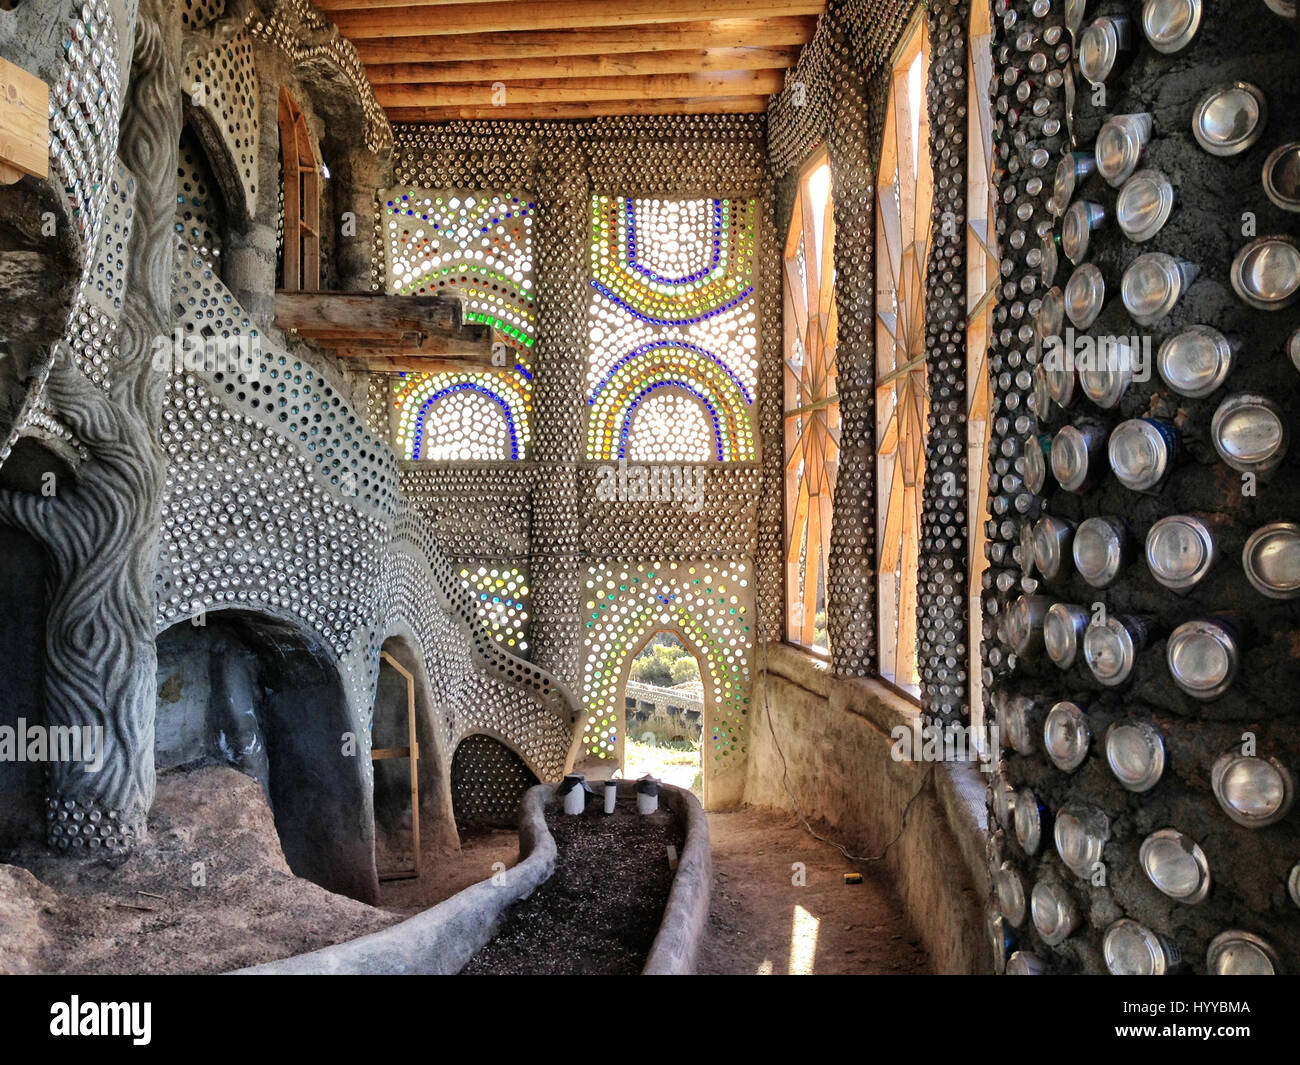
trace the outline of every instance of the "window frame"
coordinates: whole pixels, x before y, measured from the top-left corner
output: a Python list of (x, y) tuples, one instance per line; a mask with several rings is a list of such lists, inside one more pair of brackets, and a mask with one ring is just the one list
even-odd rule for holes
[[(837, 388), (837, 350), (838, 310), (835, 289), (834, 176), (825, 144), (806, 159), (797, 176), (797, 189), (782, 255), (783, 349), (782, 431), (783, 435), (783, 544), (785, 616), (782, 639), (810, 653), (829, 658), (829, 562), (834, 498), (840, 452), (840, 406)], [(825, 167), (827, 177), (820, 232), (812, 184), (814, 176)], [(815, 643), (815, 621), (818, 605), (818, 586), (828, 628), (824, 647)], [(806, 477), (810, 453), (822, 470), (818, 478)], [(799, 278), (796, 266), (800, 250), (805, 251), (803, 279)], [(807, 268), (809, 246), (816, 261), (816, 278)], [(809, 567), (809, 550), (816, 547), (816, 566)], [(818, 312), (814, 320), (808, 314), (815, 295)], [(808, 573), (813, 572), (813, 595), (808, 597)], [(816, 336), (816, 351), (810, 354), (808, 340)]]
[(982, 594), (987, 561), (988, 464), (992, 426), (988, 355), (993, 333), (992, 316), (1000, 278), (996, 234), (996, 189), (992, 174), (994, 163), (992, 140), (993, 109), (988, 90), (993, 69), (991, 16), (987, 6), (972, 5), (968, 35), (968, 98), (966, 238), (967, 298), (966, 337), (966, 403), (968, 562), (967, 573), (967, 644), (970, 721), (975, 736), (981, 736), (984, 718), (982, 641), (984, 625)]
[(284, 200), (283, 229), (282, 291), (319, 291), (321, 274), (320, 223), (321, 171), (305, 116), (287, 86), (282, 86), (278, 97), (278, 115)]
[[(925, 343), (926, 279), (931, 243), (930, 218), (934, 186), (928, 151), (929, 129), (926, 92), (931, 54), (924, 7), (913, 18), (890, 64), (890, 86), (874, 206), (876, 278), (875, 301), (876, 474), (875, 489), (876, 573), (875, 586), (877, 665), (880, 678), (913, 702), (920, 702), (920, 676), (916, 642), (926, 437), (929, 413), (927, 353)], [(913, 69), (919, 59), (919, 92), (911, 92)], [(888, 205), (885, 196), (893, 194), (895, 203)]]

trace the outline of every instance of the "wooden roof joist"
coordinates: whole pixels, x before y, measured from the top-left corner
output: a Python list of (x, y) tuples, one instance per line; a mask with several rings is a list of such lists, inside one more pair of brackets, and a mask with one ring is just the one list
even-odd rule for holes
[(432, 85), (389, 85), (376, 87), (376, 96), (384, 108), (411, 107), (491, 106), (496, 102), (508, 106), (515, 104), (578, 103), (619, 100), (658, 100), (666, 98), (693, 98), (767, 95), (780, 91), (784, 80), (783, 72), (778, 70), (760, 70), (636, 77), (566, 78), (497, 83)]
[(410, 63), (484, 62), (494, 60), (557, 59), (567, 56), (611, 56), (625, 53), (738, 48), (776, 48), (801, 46), (812, 38), (817, 19), (812, 15), (766, 19), (715, 19), (707, 21), (575, 29), (478, 33), (465, 36), (429, 36), (365, 39), (354, 42), (361, 60), (369, 66), (373, 81), (375, 65)]
[(825, 0), (710, 0), (706, 8), (696, 0), (527, 0), (498, 0), (484, 3), (422, 4), (406, 0), (379, 0), (385, 7), (368, 1), (361, 10), (355, 6), (363, 0), (354, 0), (351, 8), (331, 9), (330, 16), (343, 35), (351, 39), (467, 35), (470, 44), (478, 34), (524, 30), (554, 30), (715, 20), (721, 18), (777, 18), (785, 16), (818, 14), (825, 8)]
[(395, 357), (418, 359), (458, 360), (482, 369), (492, 365), (492, 333), (489, 327), (478, 324), (464, 325), (460, 301), (453, 298), (362, 293), (276, 291), (275, 325), (341, 355), (360, 358)]
[(501, 106), (396, 107), (386, 110), (390, 120), (395, 122), (432, 123), (445, 121), (502, 120), (585, 119), (603, 117), (688, 114), (758, 114), (767, 110), (768, 96), (719, 97), (691, 99), (671, 98), (648, 100), (616, 100), (569, 103), (525, 104)]
[(542, 57), (504, 62), (474, 60), (438, 63), (377, 64), (367, 67), (367, 75), (374, 86), (509, 82), (515, 80), (679, 74), (767, 69), (784, 70), (793, 65), (798, 53), (795, 47), (781, 48), (723, 48), (624, 53), (605, 55)]

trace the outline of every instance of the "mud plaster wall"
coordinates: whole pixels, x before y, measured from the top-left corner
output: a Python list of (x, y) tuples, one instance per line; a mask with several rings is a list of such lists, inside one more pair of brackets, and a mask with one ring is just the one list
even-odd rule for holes
[[(1300, 458), (1294, 447), (1270, 482), (1244, 496), (1240, 475), (1219, 461), (1207, 436), (1212, 412), (1228, 393), (1261, 392), (1279, 404), (1296, 434), (1300, 378), (1282, 349), (1296, 313), (1249, 310), (1234, 294), (1228, 281), (1230, 260), (1243, 244), (1242, 212), (1254, 212), (1260, 235), (1297, 232), (1296, 218), (1269, 204), (1260, 186), (1260, 166), (1271, 148), (1297, 137), (1300, 94), (1296, 81), (1297, 35), (1263, 5), (1206, 0), (1200, 32), (1185, 51), (1162, 57), (1139, 39), (1135, 60), (1108, 86), (1105, 108), (1094, 106), (1088, 84), (1079, 79), (1072, 134), (1080, 150), (1089, 150), (1106, 115), (1151, 112), (1156, 132), (1142, 164), (1164, 171), (1177, 190), (1173, 213), (1161, 232), (1142, 246), (1128, 241), (1113, 227), (1095, 233), (1089, 256), (1105, 275), (1109, 301), (1090, 334), (1150, 335), (1154, 353), (1162, 339), (1194, 323), (1211, 324), (1239, 342), (1238, 362), (1223, 387), (1202, 401), (1173, 394), (1157, 375), (1130, 388), (1116, 411), (1104, 411), (1081, 399), (1070, 411), (1039, 412), (1039, 431), (1051, 432), (1086, 415), (1110, 428), (1126, 417), (1155, 416), (1176, 422), (1184, 449), (1169, 483), (1155, 496), (1130, 493), (1107, 472), (1095, 490), (1076, 496), (1051, 486), (1025, 517), (1044, 511), (1077, 520), (1094, 515), (1121, 515), (1138, 550), (1115, 585), (1099, 592), (1072, 573), (1052, 587), (1039, 587), (1014, 547), (1022, 520), (1013, 509), (992, 527), (994, 559), (986, 601), (994, 610), (1035, 587), (1058, 599), (1146, 617), (1154, 626), (1130, 685), (1119, 691), (1102, 690), (1084, 666), (1062, 672), (1048, 661), (1018, 661), (992, 625), (986, 626), (985, 660), (996, 701), (1012, 693), (1033, 699), (1032, 727), (1041, 738), (1042, 712), (1067, 697), (1086, 707), (1094, 744), (1083, 766), (1071, 775), (1056, 769), (1041, 752), (1007, 755), (1006, 778), (1016, 788), (1028, 788), (1054, 813), (1067, 801), (1086, 803), (1107, 813), (1112, 831), (1103, 855), (1106, 884), (1088, 884), (1062, 866), (1049, 839), (1036, 855), (1026, 855), (1011, 832), (996, 832), (994, 861), (1009, 860), (1027, 892), (1042, 878), (1065, 885), (1083, 916), (1080, 928), (1058, 948), (1044, 945), (1027, 921), (1011, 932), (1016, 945), (1064, 971), (1105, 971), (1100, 944), (1107, 925), (1125, 914), (1174, 941), (1195, 972), (1204, 972), (1207, 943), (1231, 927), (1257, 933), (1274, 945), (1288, 970), (1300, 963), (1300, 910), (1286, 897), (1286, 873), (1300, 858), (1300, 827), (1295, 810), (1280, 823), (1256, 831), (1236, 825), (1219, 809), (1210, 787), (1210, 765), (1249, 730), (1257, 736), (1258, 751), (1300, 771), (1300, 730), (1294, 695), (1300, 680), (1300, 604), (1267, 599), (1248, 586), (1241, 565), (1241, 543), (1252, 530), (1272, 520), (1294, 521), (1300, 493)], [(1027, 114), (1021, 125), (1004, 115), (995, 129), (995, 149), (1002, 152), (1000, 233), (1007, 282), (1038, 276), (1027, 257), (1038, 244), (1033, 228), (1051, 219), (1043, 207), (1069, 128), (1050, 138)], [(1165, 663), (1166, 635), (1179, 622), (1225, 611), (1240, 611), (1246, 638), (1239, 677), (1227, 695), (1200, 704), (1174, 686)], [(1191, 513), (1222, 515), (1219, 565), (1203, 582), (1181, 597), (1154, 582), (1140, 553), (1147, 531), (1160, 516)], [(1237, 79), (1253, 82), (1267, 95), (1270, 118), (1260, 142), (1239, 156), (1221, 159), (1202, 152), (1191, 136), (1192, 109), (1207, 88)], [(1034, 301), (1004, 294), (996, 309), (993, 355), (995, 435), (990, 455), (1021, 455), (1024, 442), (1004, 417), (1027, 410), (1030, 395), (1015, 379), (1030, 357), (1019, 330)], [(1140, 252), (1163, 251), (1196, 263), (1201, 272), (1170, 315), (1146, 330), (1131, 322), (1117, 297), (1120, 274)], [(1206, 853), (1214, 885), (1207, 901), (1190, 907), (1160, 894), (1137, 866), (1138, 846), (1149, 833), (1168, 826), (1190, 835)], [(1106, 766), (1100, 744), (1109, 723), (1142, 720), (1160, 729), (1168, 752), (1163, 779), (1139, 796), (1123, 790)], [(1026, 29), (1042, 33), (1028, 3), (995, 4), (996, 73), (1025, 62), (1012, 43)], [(1115, 192), (1094, 175), (1077, 195), (1114, 207)], [(993, 465), (991, 497), (1011, 503), (1010, 468)], [(1090, 4), (1087, 17), (1135, 10), (1132, 4)], [(1064, 91), (1047, 89), (1052, 117), (1064, 118)], [(1007, 244), (1007, 235), (1023, 225), (1031, 237), (1018, 252)], [(1045, 169), (1033, 168), (1030, 153), (1041, 146), (1051, 153)], [(1025, 186), (1037, 174), (1048, 186), (1036, 195)], [(1024, 203), (1033, 209), (1028, 223), (1013, 214)], [(1071, 269), (1063, 256), (1056, 283), (1062, 284)]]
[(748, 804), (789, 812), (793, 799), (806, 817), (825, 826), (825, 834), (857, 856), (877, 856), (890, 844), (885, 862), (908, 917), (925, 945), (935, 972), (980, 973), (992, 971), (992, 957), (983, 928), (983, 907), (988, 885), (984, 854), (984, 775), (968, 765), (924, 764), (892, 760), (890, 729), (915, 721), (917, 708), (870, 679), (838, 678), (794, 647), (770, 646), (755, 689), (754, 731), (745, 794)]

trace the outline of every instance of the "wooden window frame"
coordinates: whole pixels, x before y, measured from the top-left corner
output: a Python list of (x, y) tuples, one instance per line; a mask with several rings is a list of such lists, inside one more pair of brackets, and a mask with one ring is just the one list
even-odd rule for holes
[(305, 117), (288, 87), (280, 87), (278, 110), (284, 197), (283, 271), (282, 286), (283, 291), (320, 291), (320, 220), (321, 172)]
[[(824, 147), (812, 155), (800, 169), (795, 201), (783, 253), (783, 390), (785, 621), (785, 640), (817, 655), (830, 655), (829, 632), (824, 647), (814, 643), (819, 582), (823, 607), (829, 612), (829, 561), (833, 501), (840, 449), (840, 420), (836, 357), (838, 319), (834, 280), (834, 185), (828, 153)], [(827, 176), (821, 231), (818, 235), (812, 179), (824, 166)], [(804, 273), (801, 279), (797, 264), (801, 247), (804, 251)]]
[(988, 5), (974, 4), (971, 10), (968, 46), (968, 156), (966, 228), (967, 293), (967, 414), (968, 628), (967, 633), (970, 721), (977, 737), (984, 720), (982, 642), (984, 619), (982, 598), (983, 576), (987, 566), (988, 459), (991, 442), (991, 393), (988, 370), (988, 351), (992, 338), (992, 315), (1000, 280), (995, 228), (996, 189), (992, 177), (993, 162), (992, 133), (993, 111), (988, 89), (992, 75), (992, 27)]
[[(930, 60), (924, 7), (915, 16), (893, 58), (875, 206), (876, 280), (876, 494), (877, 570), (875, 594), (880, 677), (914, 701), (919, 699), (919, 665), (917, 655), (917, 604), (926, 438), (929, 408), (925, 340), (925, 285), (931, 239), (929, 227), (934, 184), (928, 156), (929, 125), (925, 99)], [(913, 102), (909, 78), (920, 56), (920, 92)]]

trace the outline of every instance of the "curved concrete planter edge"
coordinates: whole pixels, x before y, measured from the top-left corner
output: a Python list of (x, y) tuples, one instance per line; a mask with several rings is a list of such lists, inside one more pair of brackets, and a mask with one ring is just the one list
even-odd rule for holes
[[(521, 802), (519, 828), (521, 861), (498, 876), (473, 885), (428, 910), (381, 931), (303, 954), (239, 970), (234, 975), (447, 975), (459, 972), (472, 956), (493, 938), (508, 907), (530, 895), (555, 872), (556, 844), (546, 824), (545, 809), (557, 789), (555, 784), (540, 784), (528, 790)], [(661, 924), (642, 972), (647, 975), (677, 975), (693, 973), (700, 941), (709, 913), (712, 871), (707, 819), (699, 800), (688, 791), (664, 784), (660, 800), (685, 820), (685, 841)], [(618, 790), (619, 800), (634, 801), (634, 782), (621, 781)]]

